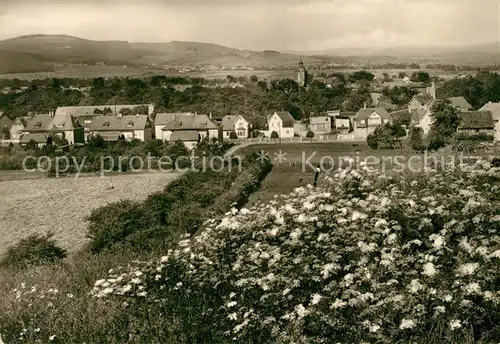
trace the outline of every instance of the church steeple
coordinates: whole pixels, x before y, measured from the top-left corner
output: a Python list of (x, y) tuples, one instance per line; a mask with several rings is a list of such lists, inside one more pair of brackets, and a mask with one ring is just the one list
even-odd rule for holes
[(297, 83), (302, 87), (306, 86), (307, 80), (307, 71), (304, 66), (302, 59), (300, 59), (298, 64), (297, 77)]

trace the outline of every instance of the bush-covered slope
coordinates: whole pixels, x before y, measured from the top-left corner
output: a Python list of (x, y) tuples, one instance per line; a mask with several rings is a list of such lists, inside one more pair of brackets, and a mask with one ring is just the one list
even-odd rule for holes
[(500, 235), (500, 170), (485, 163), (468, 172), (431, 173), (415, 179), (374, 177), (362, 172), (339, 173), (329, 178), (330, 184), (323, 188), (298, 188), (291, 194), (252, 209), (237, 210), (209, 222), (200, 236), (179, 242), (178, 248), (165, 254), (159, 261), (137, 265), (128, 272), (119, 271), (95, 283), (94, 296), (108, 300), (126, 300), (132, 309), (144, 307), (157, 314), (165, 313), (178, 319), (183, 332), (191, 342), (201, 342), (203, 337), (209, 342), (235, 341), (242, 343), (344, 343), (379, 342), (384, 343), (493, 342), (500, 337)]

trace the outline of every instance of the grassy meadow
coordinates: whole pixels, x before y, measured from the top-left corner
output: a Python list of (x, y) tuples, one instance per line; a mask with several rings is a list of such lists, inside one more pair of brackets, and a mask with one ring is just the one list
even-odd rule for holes
[[(14, 244), (20, 239), (34, 233), (54, 232), (58, 244), (72, 252), (81, 248), (86, 241), (85, 234), (87, 223), (84, 219), (90, 215), (92, 210), (105, 205), (110, 202), (115, 202), (123, 199), (140, 200), (145, 199), (150, 193), (160, 190), (177, 177), (179, 173), (145, 173), (140, 175), (134, 174), (125, 174), (107, 177), (51, 178), (40, 178), (0, 181), (0, 193), (2, 197), (0, 212), (0, 224), (2, 236), (0, 243), (0, 256), (4, 253), (7, 247)], [(110, 180), (113, 187), (110, 190)]]

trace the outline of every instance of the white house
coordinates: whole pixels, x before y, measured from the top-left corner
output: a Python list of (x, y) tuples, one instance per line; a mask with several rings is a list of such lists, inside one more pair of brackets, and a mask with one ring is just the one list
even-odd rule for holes
[(309, 130), (310, 130), (316, 134), (324, 134), (329, 133), (332, 131), (334, 119), (332, 116), (315, 116), (309, 118)]
[[(171, 141), (171, 134), (178, 131), (195, 131), (198, 133), (200, 140), (206, 137), (219, 139), (219, 126), (210, 119), (208, 115), (202, 114), (184, 113), (182, 114), (170, 114), (174, 120), (167, 121), (169, 117), (169, 114), (159, 117), (157, 116), (155, 123), (156, 138), (167, 141)], [(166, 121), (166, 124), (162, 124)]]
[(163, 132), (162, 130), (165, 126), (168, 123), (174, 120), (175, 119), (190, 114), (188, 113), (157, 113), (154, 122), (154, 128), (155, 138), (157, 139), (164, 140), (163, 136)]
[[(69, 144), (80, 143), (84, 143), (84, 129), (72, 115), (60, 115), (56, 116), (52, 114), (37, 114), (26, 120), (20, 141), (20, 144), (27, 143), (31, 140), (35, 140), (38, 144), (42, 144), (43, 139), (54, 134), (67, 140)], [(17, 126), (19, 127), (24, 123), (20, 122)]]
[(496, 103), (490, 101), (483, 106), (477, 111), (490, 111), (492, 116), (492, 119), (494, 123), (495, 132), (494, 134), (494, 138), (496, 141), (500, 141), (500, 102)]
[(279, 138), (294, 138), (294, 127), (295, 121), (289, 112), (282, 111), (280, 112), (274, 112), (268, 119), (268, 131), (269, 137), (271, 136), (273, 131), (274, 131), (278, 134)]
[(27, 123), (27, 121), (32, 117), (26, 116), (24, 117), (19, 117), (15, 119), (11, 126), (9, 130), (11, 140), (18, 141), (20, 140), (23, 135), (23, 132), (26, 127)]
[(354, 135), (359, 138), (365, 138), (371, 133), (378, 127), (387, 124), (392, 124), (392, 118), (387, 111), (383, 108), (365, 108), (360, 109), (353, 118), (354, 131)]
[(123, 136), (128, 140), (137, 139), (143, 141), (149, 141), (152, 137), (151, 129), (148, 126), (148, 115), (123, 116), (119, 115), (120, 116), (98, 116), (94, 117), (89, 127), (91, 135), (99, 135), (107, 141), (117, 141), (119, 136)]
[(239, 115), (227, 115), (222, 118), (222, 125), (223, 139), (229, 139), (232, 132), (236, 133), (238, 138), (245, 138), (249, 137), (249, 132), (250, 124), (243, 116)]

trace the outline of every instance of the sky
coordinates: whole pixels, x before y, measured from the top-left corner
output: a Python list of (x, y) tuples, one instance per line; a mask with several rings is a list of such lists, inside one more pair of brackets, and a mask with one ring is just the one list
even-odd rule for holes
[(188, 41), (209, 42), (242, 49), (292, 51), (317, 51), (340, 48), (374, 48), (422, 46), (464, 45), (500, 41), (500, 0), (386, 0), (382, 1), (366, 0), (309, 0), (232, 0), (206, 1), (176, 0), (124, 0), (120, 1), (104, 0), (0, 0), (0, 40), (28, 34), (66, 34), (94, 40), (121, 40), (133, 42), (149, 42)]

